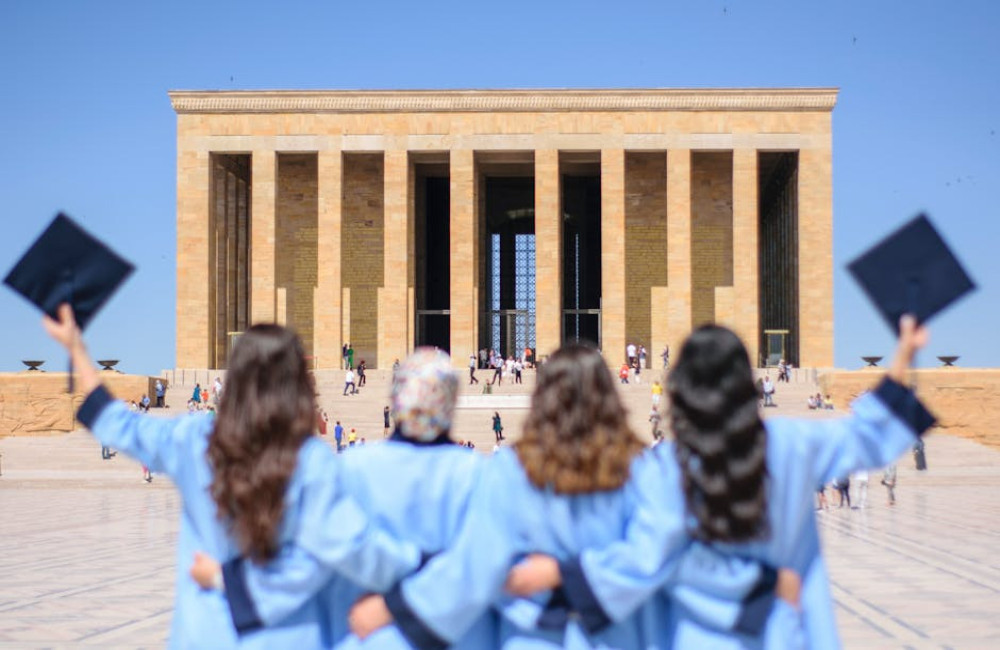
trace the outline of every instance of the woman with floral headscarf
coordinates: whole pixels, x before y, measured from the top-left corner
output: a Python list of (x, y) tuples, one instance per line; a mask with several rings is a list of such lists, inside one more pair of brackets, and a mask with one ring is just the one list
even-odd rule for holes
[[(352, 453), (339, 456), (338, 487), (353, 498), (391, 536), (416, 546), (426, 559), (450, 546), (463, 522), (474, 478), (479, 474), (482, 457), (452, 441), (450, 433), (458, 391), (458, 379), (446, 354), (429, 348), (420, 348), (402, 363), (395, 375), (390, 396), (396, 426), (385, 444), (356, 447)], [(279, 620), (318, 594), (327, 605), (330, 643), (335, 648), (371, 647), (408, 649), (412, 647), (399, 630), (390, 626), (362, 642), (348, 632), (347, 617), (350, 606), (366, 591), (345, 577), (300, 582), (295, 577), (316, 574), (329, 578), (330, 573), (308, 561), (278, 561), (266, 568), (249, 572), (226, 571), (226, 590), (235, 619), (243, 609), (256, 610), (260, 624)], [(472, 650), (491, 647), (495, 634), (492, 613), (486, 613), (456, 642), (455, 648)], [(312, 528), (336, 529), (335, 519), (310, 521)]]
[[(625, 409), (604, 358), (592, 347), (571, 343), (556, 352), (542, 365), (521, 437), (513, 447), (499, 450), (484, 466), (471, 497), (469, 511), (461, 531), (445, 551), (382, 596), (370, 595), (351, 608), (351, 627), (365, 639), (376, 639), (387, 630), (400, 631), (416, 647), (435, 650), (450, 647), (468, 634), (469, 626), (497, 611), (495, 642), (475, 647), (510, 650), (655, 649), (646, 643), (652, 625), (648, 609), (613, 618), (617, 610), (606, 615), (585, 582), (583, 566), (573, 561), (584, 550), (620, 543), (628, 527), (645, 525), (634, 518), (643, 511), (628, 479), (632, 473), (645, 474), (650, 464), (643, 457), (644, 446), (628, 425)], [(757, 583), (770, 590), (758, 563), (726, 563), (730, 582), (717, 581), (704, 590), (699, 582), (691, 585), (697, 596), (684, 601), (711, 625), (727, 628), (742, 623), (745, 602), (754, 601)], [(520, 598), (509, 597), (519, 592), (516, 568), (526, 555), (540, 553), (565, 560), (565, 586)], [(683, 525), (681, 500), (677, 495), (675, 512), (667, 516), (677, 535), (666, 544), (681, 556), (688, 541)], [(678, 557), (679, 575), (686, 575), (708, 561), (717, 561), (711, 549), (703, 546), (696, 556)], [(744, 579), (742, 588), (732, 588), (737, 573)]]

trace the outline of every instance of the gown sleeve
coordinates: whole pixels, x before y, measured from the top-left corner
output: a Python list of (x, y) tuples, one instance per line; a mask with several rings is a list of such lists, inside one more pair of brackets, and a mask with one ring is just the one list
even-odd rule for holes
[(203, 418), (198, 416), (159, 417), (133, 412), (123, 403), (114, 399), (106, 387), (100, 385), (88, 395), (78, 410), (77, 419), (92, 432), (102, 445), (111, 447), (139, 461), (153, 471), (166, 474), (176, 483), (179, 475), (187, 466), (186, 453), (191, 447), (191, 437), (197, 435), (206, 436), (211, 428)]
[[(637, 504), (622, 541), (600, 549), (590, 549), (560, 565), (565, 591), (585, 628), (593, 633), (630, 615), (657, 590), (666, 585), (672, 598), (703, 623), (717, 629), (755, 633), (761, 631), (773, 602), (774, 569), (750, 560), (727, 556), (714, 550), (688, 546), (683, 518), (685, 510), (676, 465), (664, 457), (661, 462), (641, 462), (628, 486)], [(838, 420), (783, 421), (798, 439), (800, 457), (812, 467), (813, 483), (817, 485), (862, 468), (884, 466), (911, 447), (916, 437), (932, 425), (934, 420), (910, 390), (887, 378), (874, 392), (856, 401), (852, 416)], [(653, 457), (671, 453), (671, 447), (662, 445), (652, 452)]]
[(892, 463), (904, 452), (909, 450), (922, 434), (934, 424), (935, 419), (917, 398), (913, 391), (886, 377), (875, 390), (854, 401), (851, 415), (840, 419), (789, 421), (785, 424), (794, 424), (799, 429), (793, 433), (799, 437), (805, 462), (810, 463), (814, 485), (819, 486), (862, 469), (875, 469)]
[(419, 566), (421, 555), (416, 545), (396, 539), (377, 526), (353, 499), (342, 489), (337, 478), (337, 466), (332, 451), (324, 444), (304, 467), (303, 487), (295, 507), (295, 528), (286, 534), (287, 540), (276, 558), (265, 564), (257, 564), (238, 557), (223, 565), (224, 582), (234, 624), (241, 633), (279, 622), (309, 600), (336, 575), (348, 579), (364, 589), (381, 593)]
[(482, 473), (473, 490), (466, 518), (454, 543), (448, 550), (433, 557), (420, 571), (393, 587), (385, 596), (386, 604), (393, 615), (395, 624), (413, 646), (425, 650), (443, 649), (456, 642), (500, 596), (509, 569), (524, 546), (515, 510), (518, 500), (510, 486), (518, 480), (508, 475), (521, 469), (511, 458), (495, 457), (482, 465)]

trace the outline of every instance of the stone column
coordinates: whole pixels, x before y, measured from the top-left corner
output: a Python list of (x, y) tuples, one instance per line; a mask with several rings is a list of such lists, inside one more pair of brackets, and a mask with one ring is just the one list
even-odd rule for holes
[(406, 150), (391, 150), (384, 153), (384, 285), (378, 289), (378, 368), (389, 368), (395, 359), (403, 360), (410, 346), (409, 299), (408, 281), (409, 275), (409, 173), (408, 154)]
[(251, 286), (251, 324), (260, 323), (271, 323), (276, 321), (276, 303), (275, 280), (276, 263), (275, 242), (277, 153), (270, 150), (256, 150), (252, 153), (251, 254), (250, 266)]
[(453, 363), (458, 367), (465, 367), (468, 362), (468, 355), (477, 353), (477, 342), (475, 337), (476, 271), (475, 249), (476, 223), (476, 188), (474, 150), (453, 149), (450, 153), (450, 346)]
[(341, 235), (342, 213), (342, 175), (343, 171), (342, 152), (338, 150), (325, 150), (317, 153), (318, 197), (318, 216), (317, 251), (318, 274), (314, 305), (314, 353), (317, 369), (339, 369), (342, 364), (342, 328)]
[(733, 329), (744, 341), (752, 364), (757, 365), (760, 335), (759, 328), (759, 253), (758, 230), (759, 225), (758, 208), (758, 155), (755, 149), (736, 149), (733, 153), (733, 282), (734, 299)]
[(558, 150), (536, 150), (535, 155), (535, 228), (536, 263), (536, 343), (538, 359), (552, 354), (561, 343), (562, 297), (562, 229), (559, 163)]
[(605, 359), (610, 363), (617, 366), (625, 356), (626, 262), (625, 237), (625, 152), (621, 149), (606, 149), (601, 151), (601, 265), (602, 275), (601, 298), (601, 343)]
[(670, 346), (671, 359), (675, 359), (680, 350), (680, 345), (692, 329), (691, 225), (691, 151), (687, 149), (671, 149), (667, 155), (667, 261), (668, 265), (667, 310), (667, 340)]
[(830, 146), (801, 150), (799, 154), (798, 222), (799, 334), (799, 363), (800, 367), (823, 368), (833, 366), (833, 273), (832, 246), (832, 152)]
[(209, 298), (209, 279), (215, 270), (209, 268), (210, 252), (210, 229), (212, 224), (210, 204), (211, 156), (208, 151), (178, 148), (177, 168), (177, 276), (176, 363), (179, 368), (209, 368), (214, 333), (210, 328), (214, 314)]

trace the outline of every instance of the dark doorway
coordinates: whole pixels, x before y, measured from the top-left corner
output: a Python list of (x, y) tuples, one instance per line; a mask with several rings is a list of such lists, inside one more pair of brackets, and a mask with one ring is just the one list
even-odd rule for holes
[(486, 176), (484, 180), (485, 196), (484, 289), (485, 307), (480, 326), (481, 347), (495, 350), (504, 356), (520, 357), (526, 348), (535, 349), (535, 269), (534, 178), (521, 176)]
[(441, 165), (417, 165), (415, 189), (416, 306), (415, 342), (416, 346), (433, 346), (450, 353), (450, 183), (447, 164)]
[[(799, 366), (799, 325), (798, 222), (798, 152), (761, 152), (758, 159), (759, 179), (759, 260), (761, 357), (758, 361), (761, 366), (777, 365), (783, 348), (785, 362)], [(782, 332), (783, 346), (776, 345), (775, 332)]]
[(216, 271), (209, 279), (210, 303), (215, 306), (212, 312), (212, 338), (210, 342), (210, 367), (226, 369), (231, 346), (250, 325), (250, 258), (251, 156), (243, 154), (211, 154), (211, 182), (209, 243), (210, 267)]
[(562, 175), (563, 237), (563, 312), (562, 335), (563, 342), (585, 341), (601, 347), (601, 283), (602, 279), (601, 242), (601, 187), (598, 162), (594, 169), (576, 174), (566, 174)]

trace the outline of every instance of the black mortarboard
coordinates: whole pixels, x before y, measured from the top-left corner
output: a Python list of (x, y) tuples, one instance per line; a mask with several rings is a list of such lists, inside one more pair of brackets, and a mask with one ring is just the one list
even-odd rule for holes
[[(57, 309), (60, 304), (68, 303), (72, 306), (77, 324), (83, 330), (116, 290), (134, 270), (134, 266), (123, 259), (61, 212), (56, 217), (6, 276), (4, 282), (54, 319), (58, 318)], [(70, 385), (72, 391), (72, 371)]]
[(899, 320), (903, 314), (911, 314), (922, 324), (976, 287), (925, 215), (919, 215), (850, 263), (848, 269), (898, 336)]

